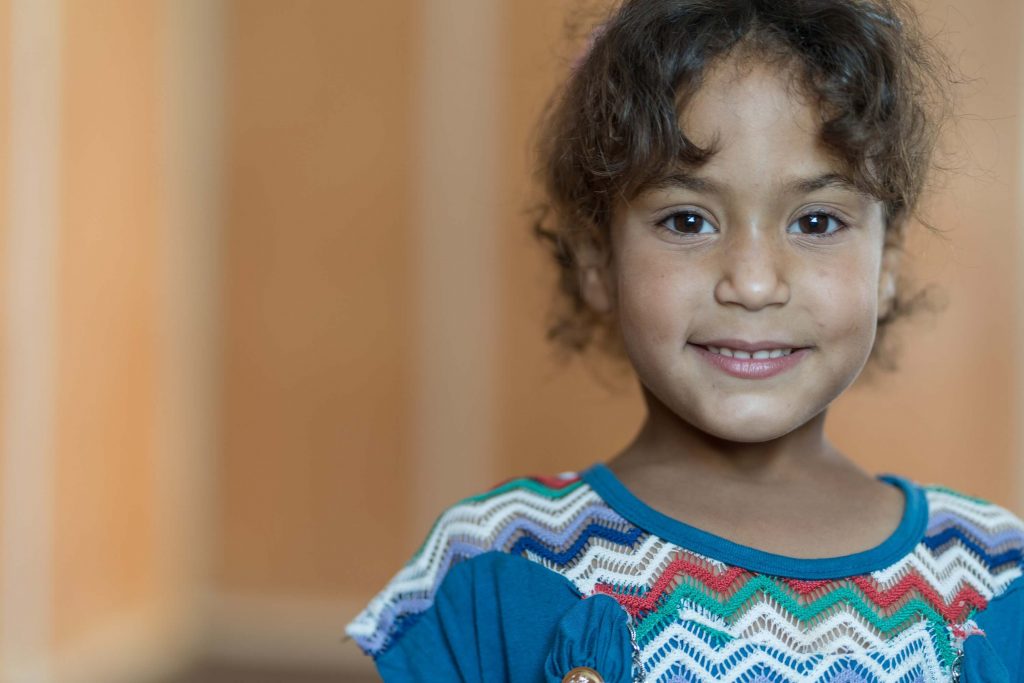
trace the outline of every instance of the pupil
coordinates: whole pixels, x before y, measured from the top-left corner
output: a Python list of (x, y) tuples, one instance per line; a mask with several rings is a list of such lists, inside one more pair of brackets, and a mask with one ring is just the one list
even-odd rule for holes
[(822, 214), (812, 214), (805, 216), (801, 219), (803, 223), (803, 227), (807, 229), (807, 232), (816, 233), (821, 233), (827, 231), (828, 217)]

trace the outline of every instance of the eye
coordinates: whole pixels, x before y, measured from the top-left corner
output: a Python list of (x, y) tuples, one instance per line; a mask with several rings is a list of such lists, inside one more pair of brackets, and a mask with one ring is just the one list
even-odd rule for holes
[(671, 233), (688, 235), (705, 234), (713, 233), (715, 229), (713, 225), (699, 213), (692, 211), (682, 211), (671, 214), (660, 221), (656, 224), (661, 228)]
[(827, 211), (817, 210), (801, 216), (790, 225), (786, 232), (798, 234), (803, 234), (818, 238), (829, 238), (848, 227), (846, 223)]

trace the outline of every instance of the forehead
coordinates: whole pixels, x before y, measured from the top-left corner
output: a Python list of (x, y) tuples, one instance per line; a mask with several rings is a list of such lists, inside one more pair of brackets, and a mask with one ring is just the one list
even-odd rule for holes
[(807, 94), (793, 66), (782, 63), (769, 63), (746, 57), (732, 57), (720, 61), (709, 67), (698, 90), (690, 97), (679, 117), (680, 128), (689, 139), (701, 147), (711, 147), (716, 150), (704, 166), (709, 172), (717, 165), (741, 164), (776, 169), (783, 164), (790, 168), (805, 166), (801, 171), (835, 169), (836, 161), (821, 140), (822, 115), (820, 109)]

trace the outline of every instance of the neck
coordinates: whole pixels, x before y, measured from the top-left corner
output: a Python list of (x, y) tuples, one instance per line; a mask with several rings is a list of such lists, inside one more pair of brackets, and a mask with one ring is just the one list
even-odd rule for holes
[(684, 467), (689, 472), (710, 478), (752, 483), (778, 483), (799, 481), (823, 467), (857, 467), (836, 450), (824, 437), (825, 410), (787, 434), (762, 442), (739, 442), (727, 440), (702, 431), (678, 417), (646, 389), (642, 387), (648, 413), (644, 424), (635, 438), (614, 460), (617, 468), (657, 470), (668, 468), (675, 470)]

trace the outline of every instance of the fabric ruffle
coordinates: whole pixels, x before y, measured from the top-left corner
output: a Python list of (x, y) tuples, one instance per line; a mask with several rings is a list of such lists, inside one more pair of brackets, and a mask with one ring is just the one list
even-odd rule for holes
[(989, 641), (983, 634), (977, 634), (966, 638), (962, 643), (963, 653), (960, 665), (961, 669), (959, 683), (1011, 683), (1010, 675)]
[(629, 683), (632, 679), (632, 645), (628, 624), (628, 615), (613, 598), (601, 594), (582, 599), (563, 614), (557, 626), (551, 649), (546, 659), (544, 667), (547, 683), (561, 683), (564, 677), (575, 667), (588, 667), (598, 672), (606, 683)]

